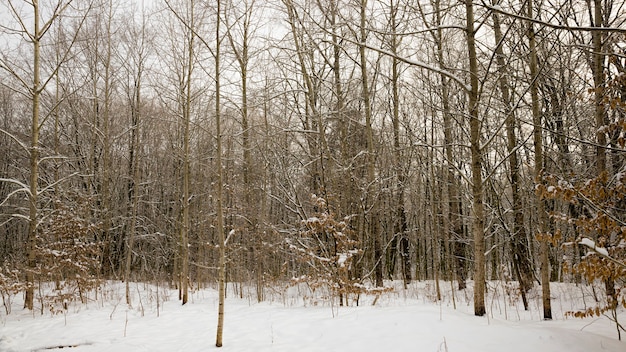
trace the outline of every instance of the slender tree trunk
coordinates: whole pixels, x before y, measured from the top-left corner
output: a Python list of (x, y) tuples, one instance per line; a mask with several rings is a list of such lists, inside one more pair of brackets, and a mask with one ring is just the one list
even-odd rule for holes
[[(464, 233), (461, 215), (461, 198), (459, 194), (459, 187), (454, 166), (452, 163), (454, 159), (453, 154), (452, 120), (450, 110), (448, 77), (440, 74), (441, 84), (441, 95), (443, 111), (444, 131), (444, 142), (447, 168), (446, 169), (447, 189), (449, 208), (448, 223), (453, 241), (454, 263), (459, 290), (463, 290), (466, 286), (465, 253)], [(435, 10), (437, 29), (433, 34), (437, 47), (437, 56), (439, 68), (445, 70), (446, 68), (443, 49), (443, 35), (441, 27), (442, 23), (440, 5), (440, 0), (435, 1)]]
[[(395, 169), (397, 186), (395, 204), (396, 204), (394, 228), (394, 238), (400, 237), (396, 247), (391, 248), (394, 251), (398, 250), (401, 258), (403, 283), (405, 290), (412, 280), (410, 254), (409, 251), (409, 241), (407, 231), (408, 226), (406, 220), (405, 207), (404, 203), (406, 184), (405, 168), (403, 164), (400, 141), (400, 118), (399, 110), (400, 102), (398, 82), (400, 78), (399, 65), (399, 61), (394, 57), (392, 60), (392, 109), (393, 141), (394, 149)], [(390, 17), (392, 34), (391, 35), (391, 49), (393, 53), (397, 55), (399, 43), (397, 32), (398, 25), (397, 20), (398, 5), (395, 0), (390, 1), (391, 14)]]
[(34, 281), (34, 272), (36, 268), (36, 246), (38, 215), (38, 179), (39, 175), (38, 171), (39, 157), (39, 125), (40, 103), (40, 42), (41, 38), (40, 27), (40, 12), (38, 0), (33, 0), (33, 19), (34, 31), (31, 37), (33, 45), (33, 69), (32, 104), (31, 137), (30, 154), (29, 221), (26, 254), (27, 252), (27, 265), (26, 278), (27, 288), (25, 294), (25, 300), (24, 307), (30, 310), (34, 309), (33, 308), (35, 279)]
[[(241, 244), (247, 248), (247, 263), (244, 258), (240, 264), (240, 268), (251, 267), (248, 273), (256, 277), (257, 290), (262, 288), (262, 278), (263, 268), (261, 254), (262, 247), (257, 239), (256, 231), (259, 224), (260, 209), (258, 209), (259, 194), (256, 188), (257, 184), (253, 173), (260, 176), (260, 172), (255, 172), (253, 166), (251, 142), (251, 127), (249, 122), (248, 89), (249, 43), (254, 0), (251, 2), (245, 1), (242, 15), (237, 15), (237, 22), (242, 22), (240, 47), (236, 43), (232, 31), (228, 28), (226, 35), (239, 67), (239, 73), (241, 81), (241, 129), (243, 156), (242, 174), (243, 188), (243, 202), (242, 207), (244, 224), (240, 225), (242, 233), (240, 237), (247, 242)], [(242, 274), (239, 282), (243, 284), (243, 278), (245, 270), (241, 270)], [(262, 298), (261, 292), (257, 291), (257, 298)], [(235, 26), (226, 22), (227, 28)], [(224, 19), (228, 20), (229, 16), (225, 14)]]
[(113, 20), (112, 1), (109, 1), (107, 10), (106, 31), (106, 51), (104, 61), (104, 93), (103, 126), (102, 173), (101, 205), (103, 220), (103, 234), (105, 250), (103, 268), (105, 277), (117, 276), (116, 270), (119, 266), (117, 248), (117, 241), (112, 231), (113, 223), (111, 204), (112, 203), (110, 170), (111, 166), (111, 134), (110, 129), (111, 123), (110, 119), (111, 81), (111, 70), (112, 40), (111, 25)]
[[(337, 33), (337, 26), (336, 22), (338, 9), (337, 4), (337, 0), (331, 0), (330, 11), (331, 38), (333, 46), (333, 66), (334, 92), (336, 100), (336, 108), (335, 108), (340, 128), (340, 144), (343, 162), (347, 162), (348, 155), (347, 140), (347, 123), (344, 109), (345, 109), (344, 95), (341, 78), (341, 62), (340, 57), (343, 49), (340, 45)], [(342, 210), (347, 212), (347, 206)]]
[(191, 0), (189, 4), (189, 19), (187, 61), (187, 66), (185, 84), (185, 98), (183, 116), (183, 168), (182, 173), (183, 179), (181, 203), (182, 201), (181, 248), (181, 264), (180, 285), (182, 304), (186, 304), (188, 300), (189, 270), (189, 250), (188, 246), (189, 242), (190, 217), (189, 212), (191, 196), (190, 189), (190, 139), (191, 107), (192, 94), (191, 89), (192, 70), (194, 57), (195, 20), (194, 13), (195, 1)]
[[(126, 288), (126, 301), (129, 306), (131, 305), (130, 285), (130, 277), (133, 251), (136, 233), (139, 201), (139, 185), (140, 181), (139, 168), (140, 133), (139, 129), (141, 120), (141, 86), (143, 58), (139, 53), (139, 65), (134, 87), (133, 98), (130, 103), (131, 109), (131, 134), (129, 164), (129, 168), (131, 180), (128, 191), (129, 193), (129, 201), (131, 205), (131, 216), (128, 235), (126, 240), (125, 263), (124, 279)], [(145, 27), (143, 23), (141, 35), (143, 35)]]
[(466, 25), (467, 45), (469, 61), (470, 86), (469, 99), (470, 137), (472, 181), (473, 207), (473, 225), (472, 229), (474, 241), (474, 313), (478, 316), (482, 316), (486, 314), (485, 303), (485, 250), (484, 227), (483, 184), (482, 175), (482, 151), (480, 143), (480, 136), (481, 122), (478, 115), (479, 92), (478, 69), (475, 40), (474, 17), (472, 0), (466, 0)]
[(503, 38), (498, 14), (493, 12), (494, 30), (494, 34), (496, 42), (496, 60), (499, 72), (499, 85), (503, 101), (505, 105), (505, 120), (507, 136), (507, 151), (509, 154), (509, 174), (512, 194), (513, 212), (513, 231), (511, 245), (512, 250), (514, 271), (520, 286), (520, 291), (525, 310), (528, 310), (528, 302), (526, 294), (532, 286), (533, 279), (532, 270), (532, 266), (529, 260), (530, 256), (526, 237), (523, 208), (523, 200), (520, 193), (520, 188), (519, 163), (517, 149), (517, 139), (515, 131), (515, 124), (516, 120), (515, 111), (511, 103), (505, 56), (502, 46)]
[[(605, 127), (608, 123), (607, 115), (604, 100), (606, 83), (604, 69), (605, 54), (603, 52), (603, 33), (595, 30), (592, 34), (592, 44), (593, 48), (592, 59), (592, 67), (594, 86), (595, 115), (596, 133), (596, 174), (599, 176), (607, 172), (607, 156), (606, 148), (607, 140)], [(602, 8), (603, 4), (603, 0), (593, 0), (593, 27), (603, 27), (603, 12)], [(614, 280), (610, 277), (605, 280), (605, 286), (606, 296), (611, 300), (611, 304), (617, 304), (617, 297)], [(611, 245), (608, 240), (606, 246)]]
[[(532, 23), (529, 23), (528, 36), (529, 40), (530, 58), (529, 67), (530, 65), (531, 84), (530, 88), (534, 129), (533, 129), (535, 160), (535, 164), (534, 175), (536, 183), (540, 183), (542, 175), (544, 170), (542, 125), (538, 94), (538, 70), (536, 44), (535, 34)], [(540, 248), (542, 293), (543, 313), (544, 320), (552, 320), (550, 292), (550, 270), (549, 255), (548, 228), (548, 221), (547, 214), (545, 210), (545, 202), (538, 193), (536, 196), (536, 203), (538, 218)], [(527, 1), (527, 16), (533, 19), (533, 6), (532, 1)]]
[[(592, 31), (592, 44), (593, 48), (592, 59), (592, 69), (594, 85), (595, 117), (596, 129), (596, 166), (597, 174), (599, 175), (606, 171), (606, 137), (605, 132), (601, 127), (606, 125), (606, 119), (605, 104), (603, 103), (604, 95), (604, 61), (602, 32), (598, 31)], [(593, 27), (602, 27), (603, 23), (602, 12), (602, 0), (593, 0)]]
[[(58, 157), (60, 153), (60, 135), (59, 137), (60, 129), (59, 109), (61, 88), (59, 73), (58, 70), (55, 74), (55, 92), (53, 104), (54, 126), (54, 153), (55, 157)], [(59, 177), (59, 171), (60, 165), (59, 161), (55, 158), (54, 171), (54, 186), (55, 210), (59, 207), (56, 202), (60, 200)], [(60, 50), (58, 47), (55, 51), (55, 64), (61, 66), (61, 55)], [(60, 27), (58, 36), (60, 39), (62, 29)], [(57, 288), (59, 283), (57, 279)]]
[(380, 287), (383, 286), (383, 274), (382, 261), (383, 257), (382, 242), (382, 238), (378, 224), (377, 213), (378, 209), (375, 182), (375, 166), (374, 141), (373, 134), (371, 104), (366, 52), (365, 43), (367, 38), (366, 29), (366, 22), (367, 0), (361, 0), (360, 9), (360, 14), (359, 39), (363, 45), (359, 45), (360, 67), (361, 72), (362, 97), (365, 115), (367, 151), (367, 184), (365, 197), (368, 201), (366, 203), (366, 230), (369, 238), (373, 238), (374, 270), (374, 278), (376, 286)]
[(226, 291), (226, 263), (225, 238), (223, 218), (223, 207), (222, 203), (223, 193), (222, 145), (221, 117), (220, 102), (220, 45), (221, 1), (217, 0), (216, 42), (215, 57), (215, 90), (216, 94), (215, 105), (216, 133), (217, 138), (216, 142), (217, 146), (217, 172), (218, 176), (217, 185), (217, 228), (219, 249), (218, 280), (218, 317), (216, 339), (216, 347), (223, 347), (224, 308)]
[[(441, 301), (440, 274), (441, 250), (440, 245), (439, 234), (441, 230), (438, 216), (439, 212), (436, 203), (439, 197), (437, 196), (436, 191), (438, 188), (434, 162), (434, 148), (430, 148), (429, 154), (429, 170), (430, 178), (427, 183), (430, 187), (430, 200), (431, 224), (432, 256), (433, 264), (432, 266), (433, 276), (435, 283), (436, 297), (437, 301)], [(434, 123), (434, 117), (431, 121), (431, 145), (435, 146)]]

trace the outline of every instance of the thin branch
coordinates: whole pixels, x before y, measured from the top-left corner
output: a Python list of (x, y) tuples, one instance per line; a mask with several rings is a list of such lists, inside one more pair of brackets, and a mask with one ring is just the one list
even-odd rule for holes
[(352, 44), (359, 46), (363, 46), (366, 48), (395, 59), (410, 65), (415, 66), (426, 69), (433, 72), (438, 73), (449, 78), (459, 84), (461, 88), (467, 92), (468, 92), (472, 89), (464, 81), (457, 76), (450, 72), (445, 70), (440, 69), (426, 63), (417, 60), (413, 60), (396, 54), (390, 51), (379, 48), (374, 47), (365, 43), (358, 42), (347, 37), (343, 37), (342, 39)]
[(17, 10), (15, 8), (13, 4), (13, 1), (8, 1), (8, 4), (12, 13), (22, 29), (23, 33), (27, 36), (28, 36), (31, 41), (34, 41), (35, 37), (28, 30)]
[(626, 34), (626, 29), (622, 28), (614, 27), (594, 27), (572, 26), (551, 23), (535, 19), (520, 15), (510, 12), (505, 11), (499, 6), (493, 6), (482, 2), (482, 6), (492, 11), (514, 18), (519, 19), (533, 23), (538, 24), (554, 29), (559, 29), (574, 32), (612, 32), (617, 33)]
[(62, 182), (66, 180), (79, 174), (80, 173), (76, 172), (74, 173), (62, 178), (55, 182), (47, 186), (39, 191), (38, 194), (42, 194), (46, 192), (48, 190), (52, 188)]
[(0, 182), (12, 183), (17, 185), (24, 189), (29, 195), (33, 195), (30, 193), (29, 186), (17, 180), (13, 179), (4, 178), (0, 178)]
[(50, 19), (43, 25), (40, 31), (40, 33), (35, 33), (35, 35), (39, 38), (43, 37), (50, 28), (52, 24), (65, 10), (73, 1), (74, 0), (70, 0), (61, 7), (62, 1), (59, 1), (59, 2), (54, 10), (52, 15)]
[[(39, 91), (42, 92), (46, 87), (53, 77), (55, 77), (60, 68), (62, 63), (65, 62), (70, 53), (71, 49), (73, 49), (78, 37), (85, 22), (89, 12), (91, 9), (91, 4), (82, 17), (78, 26), (74, 33), (74, 35), (70, 43), (53, 71), (46, 80), (41, 86)], [(44, 118), (44, 122), (47, 118), (51, 115), (49, 115)], [(56, 103), (60, 105), (60, 102)]]
[(4, 133), (6, 135), (10, 138), (14, 140), (18, 145), (27, 152), (29, 152), (30, 148), (28, 147), (23, 143), (14, 135), (7, 131), (1, 128), (0, 127), (0, 132)]
[[(30, 85), (13, 69), (12, 69), (4, 58), (0, 58), (0, 69), (1, 69), (7, 72), (17, 80), (18, 80), (21, 85), (27, 90), (30, 91)], [(11, 87), (4, 83), (0, 83), (4, 86), (15, 92), (17, 92), (23, 95), (28, 98), (32, 98), (32, 96), (30, 96)]]
[(12, 196), (18, 193), (23, 192), (30, 194), (29, 190), (26, 188), (19, 188), (9, 193), (5, 198), (0, 204), (0, 207), (5, 205)]

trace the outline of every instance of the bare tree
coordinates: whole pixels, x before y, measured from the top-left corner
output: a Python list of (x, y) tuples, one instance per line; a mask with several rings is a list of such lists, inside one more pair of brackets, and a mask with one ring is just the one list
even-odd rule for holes
[[(25, 182), (12, 179), (2, 179), (3, 182), (11, 183), (19, 187), (19, 192), (26, 194), (28, 199), (28, 215), (21, 216), (28, 221), (28, 228), (25, 253), (27, 260), (25, 274), (26, 287), (24, 307), (32, 310), (33, 306), (35, 283), (35, 275), (38, 265), (35, 251), (39, 224), (41, 220), (39, 205), (39, 199), (42, 194), (50, 189), (49, 185), (40, 189), (40, 165), (43, 161), (41, 157), (40, 131), (50, 116), (50, 112), (42, 114), (40, 107), (40, 101), (45, 90), (53, 79), (77, 37), (72, 38), (71, 43), (62, 55), (62, 59), (48, 72), (42, 72), (43, 60), (41, 52), (41, 46), (54, 23), (59, 20), (72, 4), (72, 0), (66, 1), (60, 0), (43, 9), (38, 0), (32, 0), (26, 4), (32, 8), (32, 12), (29, 16), (24, 12), (22, 7), (13, 1), (7, 1), (4, 6), (14, 22), (2, 27), (10, 34), (19, 36), (32, 44), (32, 64), (29, 69), (22, 69), (15, 66), (5, 55), (0, 60), (0, 68), (6, 72), (19, 83), (19, 87), (9, 87), (20, 92), (31, 100), (31, 110), (30, 139), (29, 143), (22, 142), (15, 136), (10, 136), (26, 150), (29, 156), (29, 179)], [(25, 18), (32, 17), (32, 27), (28, 28), (30, 24)]]
[(513, 227), (511, 239), (511, 244), (513, 259), (514, 274), (519, 282), (521, 294), (525, 310), (528, 310), (528, 302), (526, 294), (532, 286), (533, 279), (532, 266), (529, 259), (530, 255), (527, 243), (524, 220), (523, 203), (520, 187), (521, 187), (520, 166), (518, 155), (518, 142), (516, 132), (516, 113), (510, 92), (507, 66), (505, 59), (505, 54), (503, 49), (504, 43), (504, 38), (501, 27), (499, 15), (495, 11), (492, 15), (494, 32), (494, 38), (496, 43), (495, 52), (498, 69), (499, 79), (499, 86), (503, 101), (506, 127), (508, 160), (512, 199), (513, 217)]
[(149, 43), (147, 39), (147, 20), (146, 9), (142, 6), (140, 15), (141, 23), (137, 25), (135, 17), (137, 14), (133, 11), (127, 27), (124, 53), (128, 59), (125, 65), (127, 73), (127, 96), (130, 112), (130, 134), (128, 152), (128, 174), (129, 179), (127, 189), (130, 215), (125, 245), (125, 252), (124, 279), (126, 287), (126, 303), (131, 306), (130, 279), (134, 246), (137, 233), (139, 212), (140, 188), (141, 176), (140, 172), (141, 152), (141, 127), (144, 123), (142, 118), (143, 110), (142, 90)]
[(217, 194), (216, 198), (217, 202), (217, 225), (216, 230), (218, 234), (219, 255), (218, 274), (218, 317), (216, 339), (216, 347), (222, 347), (223, 343), (224, 312), (225, 296), (226, 274), (226, 254), (225, 250), (226, 244), (223, 219), (223, 179), (222, 156), (222, 124), (220, 100), (220, 50), (222, 38), (220, 31), (221, 16), (222, 14), (221, 5), (221, 1), (217, 0), (216, 19), (215, 50), (214, 54), (215, 64), (215, 93), (216, 91), (215, 104), (216, 138), (217, 148)]
[[(540, 183), (544, 169), (543, 150), (543, 138), (541, 116), (539, 104), (537, 79), (538, 75), (537, 53), (536, 48), (535, 35), (532, 23), (529, 23), (528, 36), (529, 40), (530, 58), (529, 64), (530, 68), (531, 82), (530, 88), (532, 105), (534, 147), (535, 157), (535, 165), (534, 170), (535, 182)], [(542, 291), (543, 315), (546, 320), (552, 319), (552, 314), (550, 300), (550, 288), (549, 247), (547, 223), (548, 220), (544, 201), (538, 193), (536, 200), (536, 204), (538, 216), (538, 227), (541, 249), (541, 275)], [(531, 0), (529, 1), (527, 7), (528, 17), (533, 19), (534, 7)]]
[[(367, 200), (364, 205), (364, 217), (367, 225), (366, 230), (366, 237), (373, 239), (374, 271), (374, 279), (376, 286), (383, 287), (383, 270), (382, 265), (383, 251), (382, 234), (379, 227), (379, 223), (377, 218), (378, 206), (377, 192), (375, 170), (375, 159), (372, 109), (370, 85), (369, 81), (368, 60), (365, 45), (359, 45), (359, 62), (361, 77), (361, 89), (362, 99), (365, 117), (365, 126), (367, 150), (367, 170), (366, 187), (365, 191)], [(361, 43), (367, 43), (367, 18), (368, 4), (367, 0), (360, 0), (359, 13), (359, 27), (358, 41)]]
[[(400, 62), (396, 57), (392, 57), (392, 75), (391, 79), (392, 87), (392, 114), (393, 136), (393, 153), (395, 160), (395, 171), (397, 179), (396, 220), (394, 227), (394, 239), (399, 237), (399, 243), (396, 245), (401, 257), (402, 269), (402, 275), (405, 289), (412, 279), (410, 251), (409, 244), (407, 218), (405, 204), (407, 173), (408, 165), (404, 165), (405, 161), (402, 157), (402, 147), (400, 143), (400, 94), (399, 90), (400, 70)], [(389, 8), (391, 52), (397, 56), (401, 39), (398, 33), (400, 4), (394, 1), (390, 1)]]
[(476, 32), (474, 18), (474, 8), (471, 0), (465, 0), (466, 14), (466, 26), (467, 46), (469, 62), (470, 89), (468, 93), (469, 99), (468, 105), (469, 113), (471, 160), (473, 207), (473, 219), (472, 228), (474, 243), (474, 314), (478, 316), (482, 316), (486, 314), (484, 297), (485, 293), (485, 256), (483, 190), (482, 167), (482, 149), (480, 137), (481, 122), (479, 118), (479, 94), (478, 65), (476, 51), (475, 36)]

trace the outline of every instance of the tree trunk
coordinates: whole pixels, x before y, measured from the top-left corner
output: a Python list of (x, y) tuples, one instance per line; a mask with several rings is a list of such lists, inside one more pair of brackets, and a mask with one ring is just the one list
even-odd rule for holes
[[(465, 289), (466, 285), (464, 232), (461, 214), (461, 200), (456, 172), (453, 163), (453, 146), (454, 142), (452, 134), (452, 123), (449, 96), (448, 78), (441, 73), (441, 95), (443, 111), (444, 133), (444, 140), (446, 160), (446, 177), (447, 181), (446, 185), (447, 189), (449, 213), (447, 221), (452, 239), (453, 249), (455, 259), (453, 265), (455, 268), (459, 291)], [(435, 1), (435, 11), (437, 27), (437, 31), (433, 33), (437, 47), (437, 56), (439, 68), (445, 70), (446, 68), (443, 49), (443, 43), (442, 22), (440, 8), (440, 0)]]
[(226, 253), (225, 249), (226, 243), (225, 238), (223, 216), (223, 180), (222, 157), (222, 139), (221, 122), (220, 89), (220, 45), (221, 39), (220, 35), (221, 11), (221, 1), (217, 0), (216, 42), (215, 57), (215, 110), (217, 154), (217, 174), (218, 178), (217, 183), (217, 229), (219, 250), (218, 279), (218, 317), (216, 337), (216, 347), (223, 347), (224, 308), (226, 292)]
[(186, 75), (184, 88), (183, 125), (183, 166), (182, 174), (183, 178), (182, 191), (182, 210), (180, 248), (181, 252), (180, 273), (180, 281), (181, 299), (184, 306), (188, 301), (189, 269), (189, 255), (190, 205), (191, 196), (190, 189), (190, 139), (191, 107), (192, 94), (191, 89), (192, 70), (194, 62), (194, 51), (195, 25), (194, 12), (195, 2), (192, 0), (189, 4), (188, 42), (187, 55)]
[(512, 194), (513, 218), (513, 229), (511, 245), (514, 273), (519, 283), (521, 295), (525, 310), (528, 310), (528, 303), (526, 294), (532, 287), (533, 282), (532, 265), (528, 248), (524, 223), (523, 202), (520, 192), (520, 188), (519, 163), (517, 149), (517, 139), (515, 131), (515, 123), (516, 119), (515, 112), (511, 101), (507, 76), (507, 69), (505, 61), (505, 55), (502, 48), (503, 44), (503, 38), (498, 14), (494, 12), (493, 16), (496, 47), (495, 51), (499, 74), (499, 85), (503, 102), (505, 105), (505, 120), (507, 136), (507, 151), (509, 155), (509, 174)]
[[(359, 45), (359, 49), (362, 97), (365, 115), (367, 151), (367, 181), (365, 200), (367, 198), (365, 212), (367, 237), (373, 239), (374, 269), (374, 280), (377, 287), (383, 287), (383, 264), (382, 235), (379, 227), (378, 216), (378, 198), (376, 194), (375, 179), (375, 159), (371, 104), (366, 52), (365, 45)], [(366, 29), (366, 22), (367, 0), (361, 0), (360, 9), (360, 22), (359, 31), (361, 43), (365, 43), (367, 38)]]
[[(606, 147), (607, 141), (605, 127), (608, 123), (607, 115), (604, 101), (606, 84), (605, 80), (604, 67), (605, 55), (603, 52), (603, 33), (595, 30), (592, 34), (592, 44), (593, 48), (592, 61), (593, 67), (592, 67), (594, 86), (595, 115), (596, 133), (596, 174), (599, 176), (607, 172), (607, 156)], [(602, 0), (593, 0), (593, 27), (603, 27), (603, 21)], [(617, 297), (614, 280), (609, 276), (605, 281), (606, 296), (611, 300), (611, 304), (616, 304)], [(610, 240), (607, 239), (606, 246), (610, 246)], [(622, 170), (613, 170), (616, 172)]]
[(32, 0), (33, 12), (34, 32), (31, 38), (33, 45), (33, 69), (32, 102), (31, 136), (30, 153), (29, 221), (27, 243), (26, 242), (27, 263), (26, 278), (27, 288), (25, 294), (25, 300), (24, 307), (30, 310), (34, 309), (33, 308), (35, 279), (34, 281), (34, 272), (37, 266), (36, 255), (36, 246), (38, 215), (38, 181), (39, 175), (38, 171), (39, 159), (39, 140), (40, 88), (40, 42), (41, 38), (40, 27), (40, 12), (38, 0)]
[[(135, 73), (133, 90), (129, 104), (131, 108), (131, 136), (129, 150), (129, 171), (131, 179), (128, 190), (131, 215), (126, 243), (124, 277), (126, 292), (126, 301), (129, 306), (131, 305), (130, 285), (130, 280), (132, 257), (136, 233), (139, 202), (139, 185), (140, 181), (139, 166), (140, 137), (141, 107), (141, 82), (143, 74), (143, 48), (139, 48), (137, 73)], [(141, 33), (141, 44), (144, 45), (145, 23), (142, 22)]]
[[(395, 56), (392, 60), (392, 107), (393, 143), (393, 150), (395, 162), (396, 184), (395, 214), (394, 229), (394, 238), (400, 238), (397, 242), (397, 246), (392, 246), (391, 250), (399, 252), (401, 258), (403, 283), (404, 283), (405, 290), (412, 280), (411, 269), (411, 263), (409, 249), (409, 241), (407, 231), (408, 226), (406, 221), (405, 206), (406, 173), (403, 164), (400, 141), (400, 119), (399, 112), (400, 102), (398, 82), (400, 78), (399, 67), (399, 61)], [(390, 23), (392, 32), (391, 39), (391, 45), (392, 53), (397, 54), (399, 44), (397, 32), (398, 23), (396, 18), (398, 10), (398, 4), (393, 0), (390, 3), (391, 12)]]
[[(537, 78), (538, 78), (537, 57), (535, 34), (532, 23), (529, 23), (528, 36), (529, 40), (530, 58), (529, 67), (530, 65), (531, 85), (530, 90), (531, 94), (533, 121), (533, 129), (535, 160), (534, 177), (537, 184), (541, 182), (541, 178), (544, 170), (542, 124), (539, 104)], [(541, 274), (542, 292), (543, 316), (545, 320), (552, 320), (550, 292), (550, 272), (549, 253), (548, 230), (547, 223), (548, 219), (545, 209), (545, 202), (538, 193), (536, 196), (536, 203), (538, 218), (541, 266), (540, 270)], [(532, 1), (529, 1), (527, 7), (527, 16), (533, 19), (533, 8)]]
[(466, 0), (466, 25), (467, 45), (469, 61), (470, 88), (469, 95), (469, 102), (471, 165), (472, 176), (473, 214), (473, 225), (472, 229), (474, 241), (474, 314), (478, 316), (482, 316), (486, 314), (485, 303), (485, 250), (484, 227), (483, 185), (482, 174), (482, 151), (480, 143), (480, 136), (481, 122), (478, 115), (479, 92), (478, 71), (478, 65), (476, 53), (475, 38), (473, 5), (471, 0)]
[(113, 19), (113, 6), (110, 0), (107, 5), (106, 36), (106, 53), (104, 59), (104, 101), (102, 134), (103, 132), (101, 184), (102, 186), (100, 197), (101, 201), (101, 212), (103, 228), (104, 251), (103, 256), (102, 270), (105, 277), (117, 277), (116, 269), (119, 268), (118, 236), (113, 233), (113, 217), (111, 183), (110, 171), (111, 167), (111, 116), (110, 112), (111, 106), (111, 71), (112, 39), (111, 26)]

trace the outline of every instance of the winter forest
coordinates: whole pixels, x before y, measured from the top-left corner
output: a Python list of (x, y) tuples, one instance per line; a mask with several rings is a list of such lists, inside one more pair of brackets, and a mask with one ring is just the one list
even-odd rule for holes
[[(609, 317), (618, 336), (624, 329), (619, 317), (626, 307), (626, 3), (612, 0), (487, 0), (140, 0), (3, 0), (0, 12), (0, 291), (6, 318), (23, 308), (39, 315), (67, 311), (69, 305), (98, 300), (107, 285), (121, 284), (126, 306), (137, 305), (134, 286), (141, 283), (175, 290), (179, 304), (186, 304), (195, 291), (210, 288), (216, 291), (217, 345), (221, 347), (225, 297), (249, 295), (256, 303), (271, 299), (277, 291), (304, 287), (323, 304), (348, 307), (374, 303), (423, 281), (432, 283), (434, 302), (449, 294), (464, 294), (474, 316), (489, 315), (490, 283), (505, 281), (525, 311), (536, 297), (541, 319)], [(554, 316), (551, 285), (588, 288), (594, 299)]]

